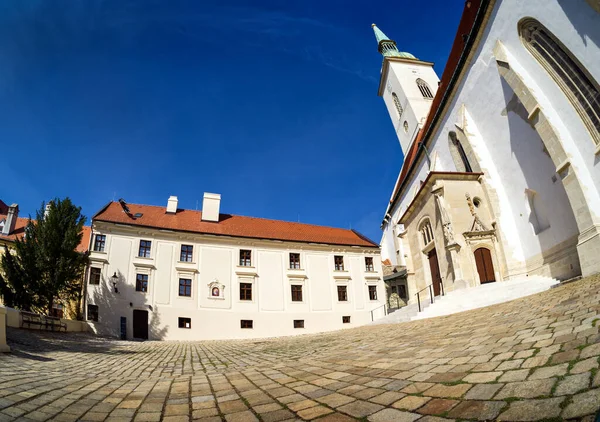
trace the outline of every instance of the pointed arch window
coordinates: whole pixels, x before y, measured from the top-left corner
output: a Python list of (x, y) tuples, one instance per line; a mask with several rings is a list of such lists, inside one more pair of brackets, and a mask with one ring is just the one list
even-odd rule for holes
[(417, 85), (424, 99), (433, 99), (433, 94), (428, 84), (423, 80), (419, 78), (419, 79), (416, 80)]
[(455, 164), (456, 170), (459, 172), (463, 172), (472, 173), (473, 169), (469, 161), (466, 153), (462, 145), (455, 132), (451, 131), (449, 134), (449, 139), (451, 154)]
[(394, 91), (392, 94), (393, 101), (398, 115), (399, 120), (400, 119), (403, 113), (403, 109), (401, 105), (400, 101), (396, 93)]
[(596, 144), (600, 144), (600, 87), (591, 75), (575, 57), (549, 30), (536, 20), (531, 18), (525, 18), (519, 24), (518, 30), (523, 43), (526, 47), (551, 76), (562, 90), (578, 112)]
[(423, 245), (426, 246), (432, 241), (434, 240), (434, 237), (432, 228), (429, 220), (426, 220), (426, 221), (422, 223), (419, 230), (421, 233), (423, 241)]

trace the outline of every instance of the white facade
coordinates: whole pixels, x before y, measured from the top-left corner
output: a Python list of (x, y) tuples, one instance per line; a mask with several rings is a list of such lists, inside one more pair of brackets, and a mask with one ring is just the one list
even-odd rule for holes
[[(563, 87), (527, 45), (519, 29), (527, 18), (537, 21), (547, 29), (596, 84), (600, 79), (600, 14), (585, 0), (561, 1), (534, 0), (528, 1), (504, 0), (489, 3), (480, 28), (470, 35), (476, 39), (457, 78), (457, 83), (442, 106), (440, 118), (432, 122), (425, 143), (429, 155), (421, 153), (387, 211), (388, 216), (383, 222), (382, 258), (388, 257), (396, 264), (399, 260), (399, 249), (410, 249), (408, 237), (418, 235), (418, 227), (406, 227), (407, 236), (398, 236), (398, 228), (411, 205), (416, 194), (431, 172), (465, 172), (464, 165), (451, 138), (456, 136), (464, 148), (473, 172), (481, 172), (482, 202), (489, 215), (489, 228), (497, 245), (493, 259), (497, 263), (498, 281), (528, 274), (540, 274), (562, 279), (591, 274), (600, 271), (600, 169), (600, 148), (593, 130), (589, 128)], [(471, 253), (461, 231), (453, 231), (458, 256)], [(451, 204), (446, 211), (451, 215), (469, 214), (468, 202)], [(424, 252), (413, 247), (407, 254), (413, 258), (406, 263), (409, 275)], [(449, 261), (446, 274), (442, 268), (442, 278), (457, 280), (457, 262)], [(437, 259), (445, 260), (452, 256), (450, 247), (440, 240)], [(439, 204), (430, 217), (433, 222), (441, 223)], [(427, 280), (412, 280), (414, 290)], [(393, 120), (395, 115), (384, 95), (384, 100)], [(463, 196), (469, 189), (456, 187)], [(467, 280), (467, 285), (474, 285), (477, 280)], [(441, 180), (433, 189), (444, 184)], [(407, 77), (399, 73), (397, 78)]]
[[(382, 280), (378, 247), (343, 246), (219, 236), (123, 225), (94, 220), (90, 275), (100, 271), (99, 285), (91, 279), (87, 286), (88, 321), (92, 317), (89, 305), (97, 306), (98, 322), (90, 322), (98, 333), (119, 336), (124, 316), (127, 338), (134, 338), (134, 311), (147, 312), (148, 338), (160, 340), (188, 340), (254, 338), (312, 333), (359, 326), (384, 315), (385, 291)], [(188, 297), (180, 295), (180, 280), (191, 280), (191, 291)], [(241, 300), (241, 283), (251, 286), (251, 299)], [(292, 301), (292, 286), (301, 286), (302, 301)], [(142, 292), (136, 284), (139, 275), (147, 277), (147, 292)], [(335, 270), (334, 255), (343, 257), (344, 270)], [(140, 251), (140, 241), (151, 241), (149, 255)], [(338, 286), (346, 286), (347, 300), (338, 300)], [(300, 265), (290, 264), (290, 253), (299, 254)], [(182, 245), (192, 246), (189, 260), (182, 253)], [(250, 251), (249, 262), (240, 260), (242, 250)], [(95, 247), (95, 238), (104, 236), (104, 245)], [(252, 328), (242, 328), (242, 320), (252, 321)], [(294, 328), (294, 320), (304, 321), (304, 328)], [(183, 321), (184, 327), (180, 328), (179, 318), (190, 318)], [(365, 264), (373, 261), (372, 270)]]

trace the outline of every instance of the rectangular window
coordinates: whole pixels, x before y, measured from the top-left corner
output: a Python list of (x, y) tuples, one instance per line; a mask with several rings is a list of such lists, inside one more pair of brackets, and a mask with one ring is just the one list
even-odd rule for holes
[(99, 252), (104, 252), (105, 249), (106, 235), (102, 235), (98, 234), (95, 237), (94, 246), (93, 250)]
[(304, 328), (304, 320), (294, 320), (294, 328)]
[(377, 300), (377, 287), (375, 286), (368, 286), (369, 295), (369, 299), (373, 301)]
[(301, 268), (300, 263), (300, 254), (298, 253), (290, 253), (289, 255), (290, 265), (289, 269), (299, 269)]
[(253, 320), (241, 320), (241, 328), (244, 329), (252, 329), (253, 327)]
[(347, 286), (345, 286), (339, 285), (338, 287), (337, 285), (338, 301), (343, 302), (341, 301), (346, 301), (348, 300), (347, 295)]
[(371, 272), (375, 271), (374, 270), (373, 258), (371, 257), (365, 257), (365, 261), (366, 271)]
[(91, 321), (98, 321), (98, 314), (99, 314), (97, 305), (89, 304), (87, 306), (87, 319)]
[(335, 270), (338, 271), (344, 271), (344, 265), (343, 256), (334, 256)]
[(291, 291), (292, 301), (298, 302), (302, 302), (302, 285), (291, 285)]
[(350, 316), (342, 316), (342, 321), (345, 325), (346, 324), (350, 323)]
[(100, 284), (101, 276), (101, 268), (91, 267), (90, 270), (89, 284), (97, 285)]
[(193, 246), (191, 245), (182, 245), (181, 247), (180, 260), (182, 262), (192, 262), (193, 256)]
[(144, 240), (140, 240), (139, 253), (138, 257), (143, 257), (148, 258), (150, 257), (151, 247), (151, 241)]
[(252, 301), (252, 284), (250, 283), (240, 283), (240, 300)]
[(249, 250), (240, 250), (240, 266), (251, 266), (251, 251)]
[(191, 318), (183, 317), (179, 317), (178, 320), (178, 327), (181, 328), (187, 329), (191, 329)]
[(148, 275), (144, 274), (137, 274), (136, 279), (136, 291), (146, 293), (148, 290)]
[(190, 297), (191, 297), (192, 280), (190, 279), (179, 279), (179, 296)]

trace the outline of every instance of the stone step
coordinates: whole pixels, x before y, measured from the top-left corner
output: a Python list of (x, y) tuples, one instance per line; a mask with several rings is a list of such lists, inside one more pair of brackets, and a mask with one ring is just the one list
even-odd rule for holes
[(491, 283), (472, 288), (457, 290), (449, 293), (445, 296), (435, 297), (435, 303), (420, 313), (411, 317), (411, 320), (423, 319), (428, 318), (456, 313), (488, 306), (513, 300), (518, 298), (527, 296), (547, 290), (560, 282), (549, 277), (531, 276), (505, 281)]

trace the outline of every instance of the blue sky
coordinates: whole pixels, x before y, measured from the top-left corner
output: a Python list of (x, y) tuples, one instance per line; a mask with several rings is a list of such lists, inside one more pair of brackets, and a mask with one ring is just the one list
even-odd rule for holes
[(381, 61), (371, 27), (372, 21), (398, 43), (399, 49), (432, 62), (441, 77), (463, 7), (463, 0), (429, 0), (425, 9), (421, 2), (327, 1), (129, 1), (33, 1), (1, 2), (0, 7), (0, 157), (2, 170), (0, 200), (19, 203), (22, 216), (33, 215), (43, 200), (68, 196), (90, 217), (109, 201), (123, 197), (127, 202), (164, 205), (170, 195), (178, 195), (181, 208), (201, 207), (203, 192), (222, 193), (221, 212), (356, 229), (379, 242), (381, 219), (403, 159), (391, 122), (377, 90)]

